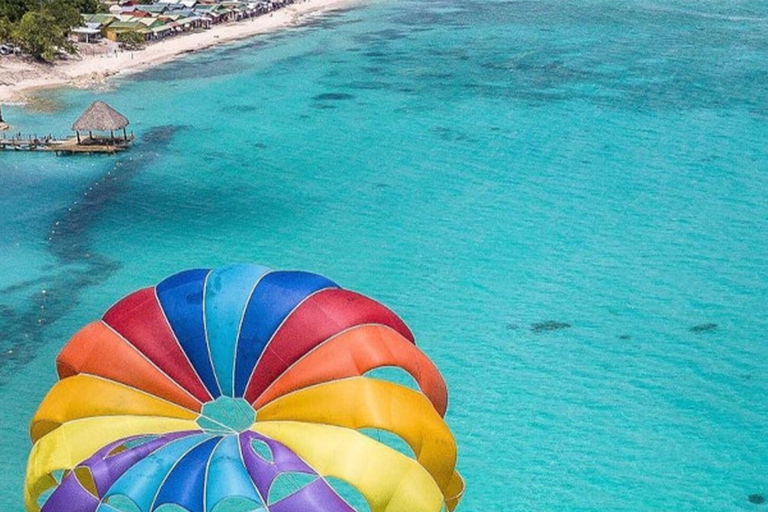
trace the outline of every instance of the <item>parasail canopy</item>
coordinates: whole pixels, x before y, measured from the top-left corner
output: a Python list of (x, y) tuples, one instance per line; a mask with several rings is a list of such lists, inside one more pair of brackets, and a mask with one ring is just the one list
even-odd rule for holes
[[(362, 507), (349, 497), (348, 488), (373, 512), (436, 512), (455, 509), (464, 485), (456, 470), (456, 443), (443, 418), (447, 405), (447, 390), (442, 377), (430, 360), (415, 346), (413, 334), (398, 316), (377, 301), (340, 287), (328, 278), (307, 272), (277, 271), (253, 264), (183, 271), (154, 286), (132, 293), (107, 310), (102, 319), (83, 327), (66, 345), (57, 359), (58, 381), (43, 400), (29, 427), (33, 445), (28, 464), (25, 491), (26, 507), (31, 512), (157, 511), (162, 512), (353, 512)], [(413, 388), (367, 375), (371, 370), (391, 366), (408, 373), (416, 384)], [(370, 432), (384, 432), (400, 440), (407, 449), (401, 450)]]

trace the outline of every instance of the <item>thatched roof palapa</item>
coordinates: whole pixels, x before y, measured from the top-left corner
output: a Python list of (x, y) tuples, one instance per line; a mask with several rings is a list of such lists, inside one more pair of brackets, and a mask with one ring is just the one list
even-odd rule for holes
[(89, 107), (72, 126), (72, 129), (76, 131), (111, 131), (123, 129), (129, 124), (129, 120), (124, 116), (102, 101), (94, 101)]

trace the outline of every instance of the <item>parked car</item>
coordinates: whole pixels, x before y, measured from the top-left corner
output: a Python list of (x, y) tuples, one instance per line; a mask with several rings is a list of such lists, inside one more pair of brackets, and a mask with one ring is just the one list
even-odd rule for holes
[(0, 45), (0, 55), (10, 55), (19, 52), (17, 48), (12, 45), (8, 44), (4, 44)]

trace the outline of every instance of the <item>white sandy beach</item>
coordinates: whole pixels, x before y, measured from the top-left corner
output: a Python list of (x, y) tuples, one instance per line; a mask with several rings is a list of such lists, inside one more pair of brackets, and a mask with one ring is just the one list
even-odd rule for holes
[(50, 65), (33, 63), (10, 57), (0, 58), (0, 102), (24, 102), (29, 93), (38, 89), (68, 86), (75, 87), (87, 87), (99, 84), (116, 75), (139, 71), (160, 63), (169, 61), (183, 54), (301, 23), (301, 17), (308, 14), (341, 8), (357, 2), (357, 0), (305, 0), (265, 15), (242, 21), (217, 25), (208, 30), (182, 35), (151, 44), (139, 51), (103, 55), (88, 55)]

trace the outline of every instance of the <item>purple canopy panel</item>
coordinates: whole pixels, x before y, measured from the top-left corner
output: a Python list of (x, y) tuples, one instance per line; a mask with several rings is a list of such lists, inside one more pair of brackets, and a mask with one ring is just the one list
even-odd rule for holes
[[(240, 440), (241, 448), (245, 465), (261, 496), (265, 498), (269, 495), (269, 489), (276, 478), (281, 474), (287, 472), (296, 472), (316, 475), (316, 473), (294, 453), (284, 445), (271, 439), (250, 431), (240, 434)], [(252, 440), (259, 440), (268, 445), (273, 457), (273, 461), (267, 461), (256, 454), (251, 446)]]
[(295, 493), (284, 498), (269, 506), (270, 512), (305, 512), (309, 511), (318, 512), (355, 512), (323, 479), (320, 478)]
[(158, 449), (175, 440), (197, 433), (196, 431), (181, 432), (173, 433), (161, 436), (156, 439), (105, 458), (91, 462), (87, 462), (81, 465), (88, 467), (91, 471), (99, 496), (103, 496), (107, 491), (122, 474), (139, 461)]
[[(87, 468), (92, 476), (99, 496), (103, 496), (116, 480), (134, 464), (154, 451), (174, 440), (196, 433), (192, 431), (168, 434), (133, 448), (127, 449), (109, 457), (109, 452), (126, 443), (146, 436), (132, 436), (109, 444), (99, 450), (75, 468)], [(53, 512), (66, 509), (70, 512), (94, 512), (100, 503), (100, 498), (93, 495), (81, 485), (76, 476), (74, 470), (64, 478), (62, 482), (53, 492), (42, 508), (40, 512)]]
[(41, 512), (54, 512), (64, 510), (71, 512), (91, 512), (95, 511), (99, 503), (99, 499), (84, 489), (74, 475), (70, 473), (52, 494), (42, 507)]

